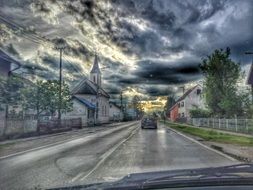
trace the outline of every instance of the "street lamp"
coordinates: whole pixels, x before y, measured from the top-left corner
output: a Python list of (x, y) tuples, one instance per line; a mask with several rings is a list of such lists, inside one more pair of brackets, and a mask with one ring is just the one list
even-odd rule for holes
[(66, 47), (66, 42), (65, 40), (61, 38), (57, 38), (55, 41), (55, 48), (60, 51), (60, 58), (59, 73), (59, 101), (58, 116), (59, 121), (61, 118), (61, 114), (62, 98), (62, 53), (63, 51)]

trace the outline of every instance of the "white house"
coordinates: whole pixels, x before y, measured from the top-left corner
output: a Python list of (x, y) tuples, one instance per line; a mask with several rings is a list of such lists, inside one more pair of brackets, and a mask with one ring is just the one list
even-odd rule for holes
[(123, 119), (123, 114), (121, 108), (114, 103), (112, 102), (110, 102), (109, 105), (109, 115), (110, 121), (122, 121)]
[(101, 72), (99, 68), (98, 58), (96, 54), (93, 66), (90, 72), (90, 79), (83, 79), (71, 92), (73, 96), (73, 111), (65, 114), (65, 118), (75, 118), (82, 117), (82, 125), (85, 126), (92, 123), (97, 124), (103, 124), (109, 122), (109, 100), (110, 96), (102, 87), (102, 76)]
[(202, 86), (198, 84), (185, 92), (177, 101), (176, 103), (178, 107), (178, 118), (190, 118), (190, 110), (196, 108), (200, 108), (204, 109), (205, 107), (203, 96), (203, 90)]
[(94, 125), (94, 121), (95, 105), (91, 104), (90, 102), (85, 99), (81, 97), (79, 97), (73, 96), (73, 100), (72, 98), (73, 104), (73, 109), (72, 111), (67, 113), (68, 114), (63, 115), (63, 118), (81, 118), (82, 122), (82, 127), (89, 126), (90, 126)]

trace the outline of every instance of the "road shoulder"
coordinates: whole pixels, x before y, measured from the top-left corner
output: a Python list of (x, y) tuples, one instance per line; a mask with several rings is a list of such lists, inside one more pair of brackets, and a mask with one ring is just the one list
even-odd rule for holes
[(229, 157), (237, 160), (241, 162), (246, 162), (248, 163), (253, 162), (253, 147), (251, 146), (247, 146), (232, 144), (227, 143), (215, 142), (210, 140), (206, 140), (200, 137), (185, 133), (169, 126), (169, 124), (166, 124), (166, 127), (170, 127), (169, 128), (177, 133), (187, 137), (188, 138), (192, 139), (199, 144), (201, 144), (207, 147), (216, 152), (220, 153)]

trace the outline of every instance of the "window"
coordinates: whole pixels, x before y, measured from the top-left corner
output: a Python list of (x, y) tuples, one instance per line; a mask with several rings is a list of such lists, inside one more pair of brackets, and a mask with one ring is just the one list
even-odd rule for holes
[(178, 103), (178, 107), (180, 108), (180, 103)]
[(97, 77), (93, 76), (93, 82), (96, 83), (96, 78)]
[(184, 107), (184, 101), (181, 102), (181, 107)]
[(181, 117), (185, 117), (183, 112), (182, 114), (181, 112)]
[(198, 94), (196, 95), (200, 95), (201, 93), (201, 89), (197, 89), (196, 93)]

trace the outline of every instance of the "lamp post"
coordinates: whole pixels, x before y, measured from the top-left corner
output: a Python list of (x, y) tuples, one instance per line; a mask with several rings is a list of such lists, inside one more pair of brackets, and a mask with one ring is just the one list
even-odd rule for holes
[[(252, 101), (253, 103), (253, 80), (251, 81), (250, 82), (251, 76), (250, 76), (249, 76), (248, 84), (252, 85), (251, 86), (251, 89)], [(253, 55), (253, 51), (248, 51), (244, 53), (247, 55)], [(251, 70), (249, 74), (250, 75), (251, 75), (251, 73), (253, 76), (253, 74), (252, 71), (253, 73), (253, 58), (252, 61)], [(253, 77), (252, 75), (252, 79)]]
[(58, 38), (57, 40), (56, 38), (55, 48), (60, 51), (60, 57), (59, 72), (59, 101), (58, 116), (59, 121), (61, 118), (61, 114), (62, 98), (62, 55), (64, 48), (65, 50), (66, 44), (66, 43), (64, 39), (60, 38)]

